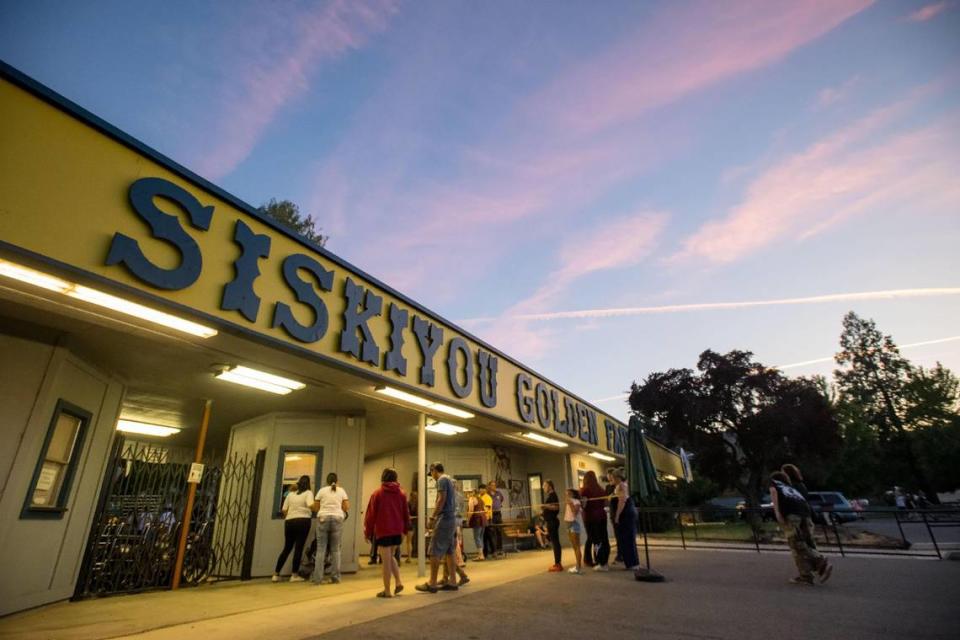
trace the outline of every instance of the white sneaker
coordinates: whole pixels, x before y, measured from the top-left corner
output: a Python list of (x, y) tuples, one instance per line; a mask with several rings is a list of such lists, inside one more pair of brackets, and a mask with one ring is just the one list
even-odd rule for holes
[(595, 565), (593, 568), (594, 571), (599, 572), (609, 572), (609, 566), (605, 565)]
[(274, 583), (276, 583), (280, 581), (280, 576), (277, 574), (273, 574), (271, 581)]
[(568, 570), (568, 573), (579, 575), (583, 574), (582, 570), (577, 567), (573, 567)]
[(289, 580), (289, 582), (303, 582), (306, 580), (298, 574), (293, 574)]

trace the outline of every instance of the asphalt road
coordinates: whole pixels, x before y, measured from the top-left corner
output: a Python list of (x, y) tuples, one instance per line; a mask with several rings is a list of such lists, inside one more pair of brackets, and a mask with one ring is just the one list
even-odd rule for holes
[(669, 638), (770, 639), (957, 638), (960, 627), (960, 562), (910, 559), (858, 558), (832, 558), (836, 567), (833, 578), (824, 586), (806, 587), (787, 584), (794, 571), (788, 555), (714, 551), (657, 551), (652, 560), (669, 580), (663, 584), (636, 583), (628, 572), (590, 573), (584, 576), (545, 573), (488, 590), (476, 596), (450, 599), (444, 594), (411, 594), (404, 597), (435, 599), (435, 605), (407, 611), (319, 636), (325, 640), (421, 638), (457, 638), (463, 640), (529, 638), (549, 640), (635, 638), (654, 640)]
[[(901, 535), (896, 522), (894, 518), (877, 518), (871, 517), (870, 519), (844, 524), (849, 529), (858, 528), (887, 536), (893, 538), (900, 539)], [(932, 541), (921, 519), (902, 522), (903, 534), (910, 543), (931, 543)], [(960, 543), (960, 525), (954, 524), (950, 526), (939, 526), (933, 527), (933, 533), (938, 543)]]

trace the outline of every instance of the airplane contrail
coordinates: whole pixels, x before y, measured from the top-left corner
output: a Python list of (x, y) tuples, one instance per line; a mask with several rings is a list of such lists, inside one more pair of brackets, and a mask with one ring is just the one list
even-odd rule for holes
[[(943, 343), (960, 340), (960, 335), (900, 345), (898, 345), (898, 349), (902, 350), (917, 347)], [(809, 365), (834, 361), (834, 356), (829, 356), (805, 361), (775, 366), (776, 369), (783, 370), (802, 367)], [(629, 393), (624, 393), (596, 400), (595, 399), (594, 404), (599, 404), (619, 400), (623, 400), (629, 397)]]
[(954, 288), (923, 288), (844, 293), (805, 297), (764, 300), (667, 305), (657, 306), (607, 308), (506, 315), (497, 317), (482, 317), (463, 320), (462, 324), (492, 322), (502, 319), (512, 319), (534, 321), (545, 321), (567, 319), (605, 318), (683, 312), (738, 309), (769, 306), (814, 304), (876, 300), (883, 300), (960, 295), (960, 287)]

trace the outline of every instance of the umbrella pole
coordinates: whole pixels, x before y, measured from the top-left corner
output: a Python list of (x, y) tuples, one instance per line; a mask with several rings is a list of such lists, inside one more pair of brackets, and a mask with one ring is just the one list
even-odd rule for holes
[(635, 580), (643, 582), (665, 582), (665, 576), (651, 569), (650, 566), (649, 547), (647, 534), (647, 530), (649, 521), (647, 510), (644, 506), (643, 511), (643, 532), (646, 564), (646, 568), (640, 568), (635, 571)]

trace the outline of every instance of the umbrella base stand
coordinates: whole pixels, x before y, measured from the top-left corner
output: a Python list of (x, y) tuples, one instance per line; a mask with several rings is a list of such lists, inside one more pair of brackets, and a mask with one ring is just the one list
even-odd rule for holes
[(643, 582), (665, 582), (666, 578), (655, 570), (643, 568), (637, 568), (634, 573), (635, 580)]

